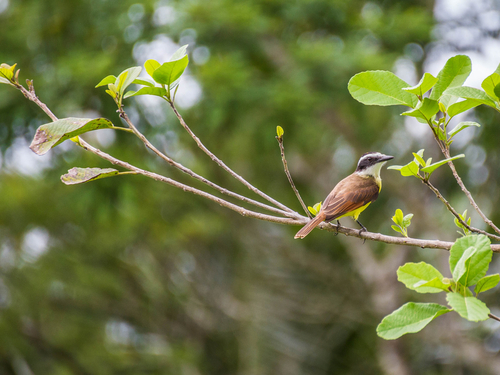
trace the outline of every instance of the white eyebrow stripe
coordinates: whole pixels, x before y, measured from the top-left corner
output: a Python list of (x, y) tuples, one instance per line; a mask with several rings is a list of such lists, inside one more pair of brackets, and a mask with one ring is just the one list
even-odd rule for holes
[(383, 155), (379, 152), (373, 152), (368, 154), (367, 154), (361, 157), (359, 161), (358, 162), (358, 167), (361, 162), (370, 157), (379, 157)]

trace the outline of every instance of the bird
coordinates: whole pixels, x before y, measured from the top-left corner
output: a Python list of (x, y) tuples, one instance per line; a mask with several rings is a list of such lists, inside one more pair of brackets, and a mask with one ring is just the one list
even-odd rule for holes
[(355, 172), (340, 181), (327, 196), (318, 213), (313, 219), (297, 232), (294, 239), (302, 239), (308, 235), (314, 228), (324, 221), (329, 222), (337, 219), (338, 227), (340, 224), (339, 219), (344, 217), (351, 216), (361, 227), (359, 234), (367, 229), (359, 222), (358, 218), (361, 212), (365, 210), (369, 205), (377, 199), (382, 186), (380, 171), (383, 165), (395, 157), (376, 152), (369, 152), (362, 155), (359, 160)]

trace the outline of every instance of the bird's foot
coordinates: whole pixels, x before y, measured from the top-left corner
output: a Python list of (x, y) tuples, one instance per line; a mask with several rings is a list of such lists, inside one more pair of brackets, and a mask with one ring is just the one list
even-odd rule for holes
[(336, 229), (335, 236), (337, 236), (339, 232), (338, 229), (339, 231), (340, 224), (339, 220), (337, 220)]
[[(361, 229), (359, 229), (358, 234), (359, 235), (361, 235), (362, 232), (367, 232), (366, 226), (365, 228), (357, 219), (356, 222), (360, 225)], [(364, 238), (363, 245), (366, 241), (366, 238)]]

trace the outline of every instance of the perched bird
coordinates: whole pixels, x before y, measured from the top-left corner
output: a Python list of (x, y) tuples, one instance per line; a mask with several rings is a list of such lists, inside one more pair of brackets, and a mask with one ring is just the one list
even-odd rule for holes
[(329, 222), (336, 219), (339, 225), (338, 219), (348, 216), (352, 216), (361, 227), (360, 232), (367, 229), (358, 221), (359, 214), (366, 209), (370, 203), (376, 200), (382, 187), (380, 172), (381, 168), (386, 162), (395, 157), (376, 152), (370, 152), (364, 154), (359, 160), (355, 172), (340, 181), (333, 189), (324, 201), (318, 214), (308, 223), (301, 229), (297, 233), (294, 238), (303, 238), (308, 235), (311, 231), (323, 221)]

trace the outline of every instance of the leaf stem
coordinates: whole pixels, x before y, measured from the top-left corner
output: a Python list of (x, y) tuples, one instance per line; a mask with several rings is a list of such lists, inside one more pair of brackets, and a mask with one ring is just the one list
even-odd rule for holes
[(119, 130), (124, 131), (130, 133), (134, 134), (133, 133), (135, 132), (131, 129), (130, 129), (122, 127), (118, 127), (113, 125), (111, 128), (111, 129), (115, 130)]

